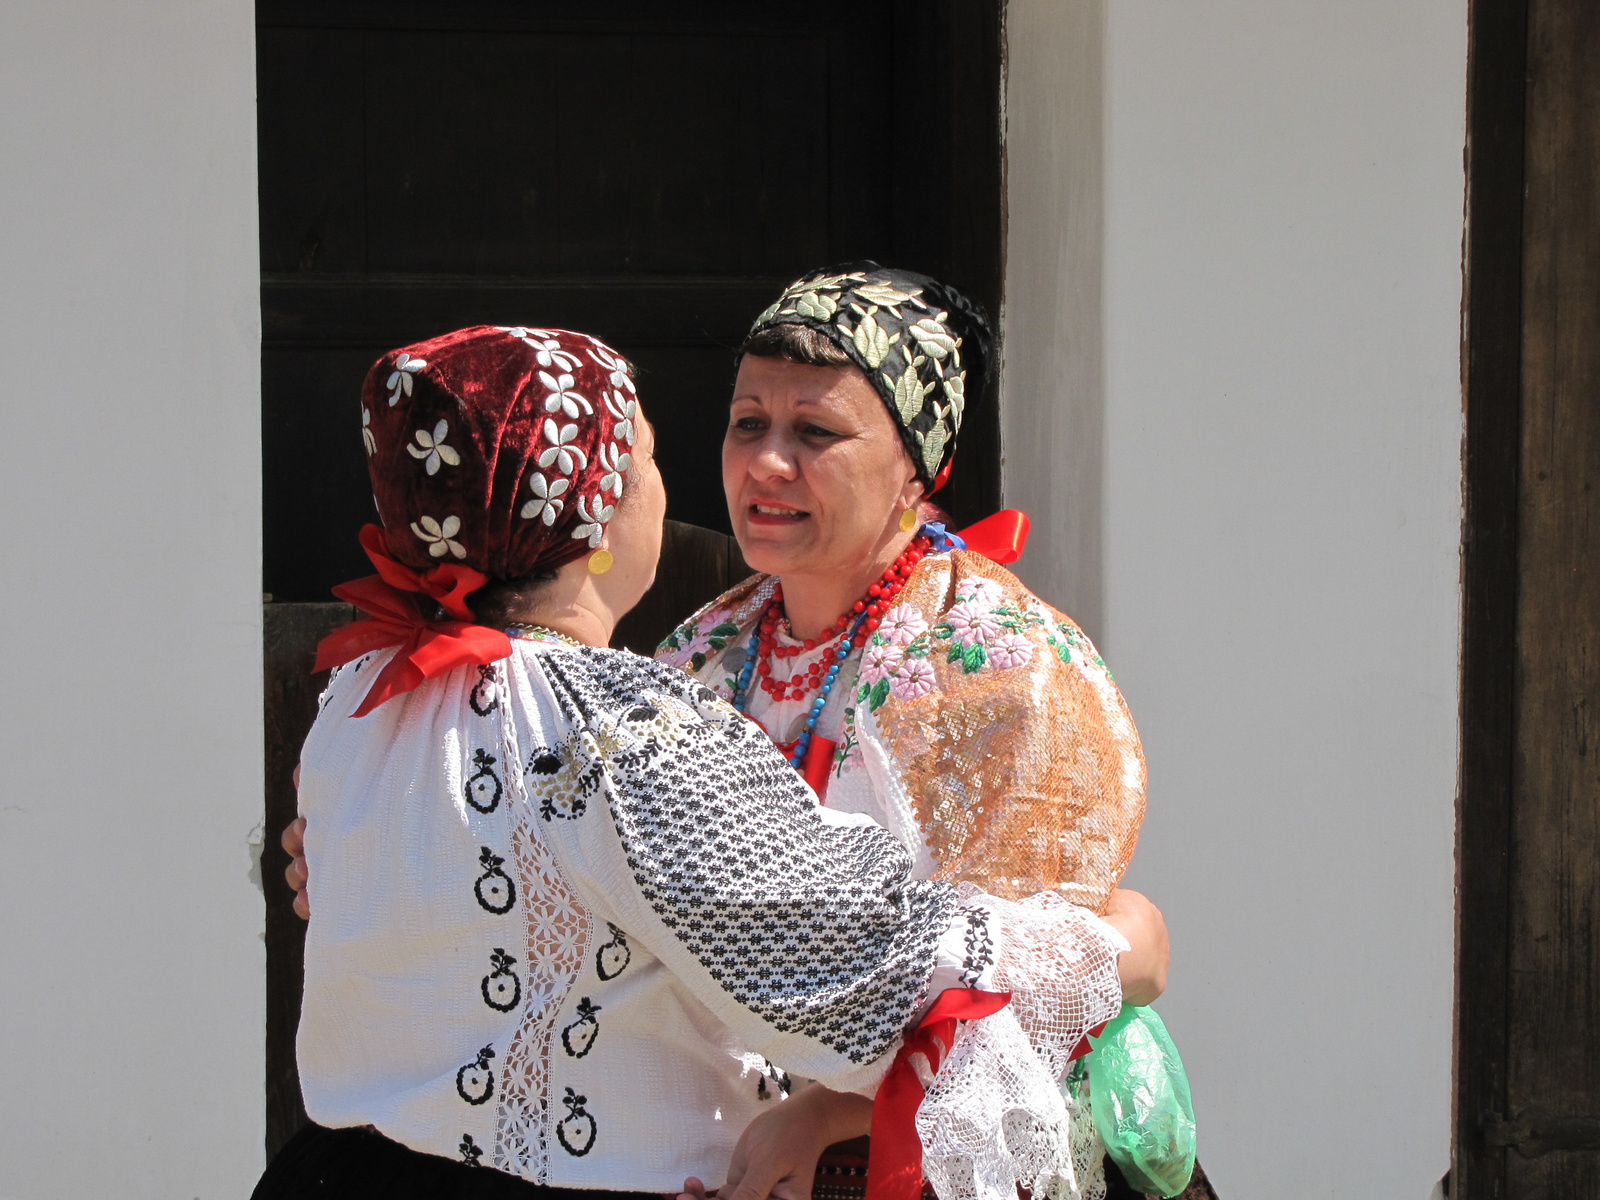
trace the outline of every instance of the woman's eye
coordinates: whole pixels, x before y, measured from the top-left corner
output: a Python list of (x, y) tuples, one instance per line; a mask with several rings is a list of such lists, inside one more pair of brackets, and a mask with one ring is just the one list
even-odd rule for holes
[(733, 428), (742, 432), (760, 432), (764, 427), (764, 422), (758, 417), (747, 416), (733, 420)]
[(820, 426), (807, 424), (801, 428), (801, 433), (805, 436), (815, 438), (834, 438), (840, 436), (834, 431)]

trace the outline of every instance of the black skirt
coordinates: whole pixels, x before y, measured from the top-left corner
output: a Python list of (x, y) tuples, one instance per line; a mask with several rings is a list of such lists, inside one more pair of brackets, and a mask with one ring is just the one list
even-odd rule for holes
[(252, 1200), (661, 1200), (659, 1193), (634, 1193), (543, 1187), (502, 1172), (419, 1152), (367, 1129), (329, 1129), (310, 1124), (299, 1131), (271, 1161), (252, 1194)]

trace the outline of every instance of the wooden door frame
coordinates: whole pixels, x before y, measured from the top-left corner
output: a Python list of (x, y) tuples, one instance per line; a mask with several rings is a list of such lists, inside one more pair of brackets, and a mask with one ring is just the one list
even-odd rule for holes
[(1488, 1145), (1484, 1127), (1505, 1111), (1509, 1010), (1506, 982), (1510, 959), (1510, 887), (1518, 542), (1517, 500), (1521, 410), (1524, 162), (1528, 0), (1469, 0), (1463, 369), (1465, 418), (1460, 774), (1457, 831), (1458, 880), (1454, 1148), (1451, 1196), (1491, 1197), (1505, 1194), (1505, 1150)]
[(1600, 196), (1600, 96), (1585, 56), (1600, 39), (1600, 19), (1588, 0), (1469, 0), (1466, 280), (1464, 310), (1465, 481), (1454, 1157), (1452, 1197), (1588, 1194), (1599, 1176), (1600, 1120), (1591, 1060), (1596, 1027), (1588, 999), (1600, 975), (1594, 949), (1593, 860), (1578, 848), (1596, 839), (1594, 746), (1600, 702), (1594, 650), (1599, 632), (1593, 532), (1600, 517), (1600, 363), (1593, 340), (1600, 325), (1600, 230), (1593, 221)]

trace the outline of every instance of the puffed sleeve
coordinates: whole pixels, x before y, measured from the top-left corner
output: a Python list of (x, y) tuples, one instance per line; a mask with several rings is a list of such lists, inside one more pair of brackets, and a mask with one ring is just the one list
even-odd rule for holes
[(959, 551), (925, 557), (868, 647), (854, 711), (865, 760), (885, 812), (908, 814), (938, 865), (933, 878), (976, 883), (987, 892), (1012, 900), (1047, 891), (1101, 912), (1133, 854), (1145, 808), (1145, 765), (1136, 728), (1122, 697), (1093, 646), (1073, 622), (1035, 597), (1013, 574), (977, 554)]
[(586, 797), (580, 818), (547, 821), (546, 834), (585, 903), (643, 945), (746, 1045), (795, 1073), (843, 1090), (867, 1090), (882, 1076), (904, 1030), (943, 986), (956, 985), (968, 963), (964, 904), (951, 884), (912, 879), (910, 855), (899, 841), (875, 823), (829, 814), (758, 728), (690, 677), (658, 663), (599, 653), (545, 658), (540, 677), (554, 690), (568, 717), (570, 740), (562, 751)]

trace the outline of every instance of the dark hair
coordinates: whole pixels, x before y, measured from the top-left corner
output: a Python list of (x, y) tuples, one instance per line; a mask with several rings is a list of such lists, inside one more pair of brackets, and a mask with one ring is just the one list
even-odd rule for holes
[(779, 358), (801, 365), (832, 367), (853, 367), (857, 365), (844, 349), (824, 334), (808, 326), (788, 323), (765, 327), (748, 337), (737, 352), (735, 366), (747, 355), (766, 358)]

